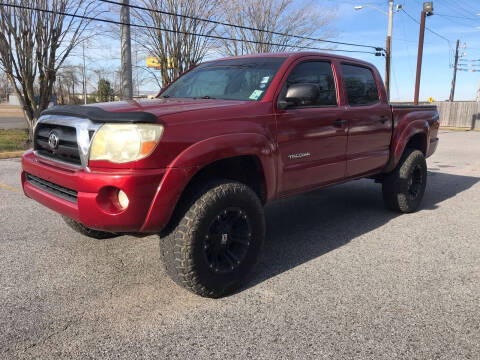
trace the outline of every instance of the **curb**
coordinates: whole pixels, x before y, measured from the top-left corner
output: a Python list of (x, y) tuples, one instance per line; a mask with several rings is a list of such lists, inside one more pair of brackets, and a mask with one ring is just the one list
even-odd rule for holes
[(476, 128), (475, 129), (460, 127), (454, 127), (444, 126), (440, 126), (439, 129), (442, 130), (460, 131), (474, 131), (479, 132), (480, 130), (480, 129)]
[(21, 151), (17, 151), (7, 152), (0, 152), (0, 159), (4, 159), (15, 158), (21, 157), (25, 150)]

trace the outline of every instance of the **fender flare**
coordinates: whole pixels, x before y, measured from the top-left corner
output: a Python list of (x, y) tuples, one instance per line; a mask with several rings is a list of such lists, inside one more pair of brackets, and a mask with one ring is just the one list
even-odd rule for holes
[(392, 171), (398, 164), (405, 150), (406, 146), (412, 137), (421, 133), (424, 137), (424, 144), (425, 154), (427, 154), (428, 148), (428, 141), (430, 129), (430, 126), (428, 121), (421, 119), (410, 121), (404, 128), (398, 128), (399, 132), (392, 137), (391, 153), (391, 157), (389, 162), (384, 171), (387, 172)]
[(157, 190), (141, 230), (143, 232), (159, 232), (167, 225), (180, 197), (184, 190), (196, 173), (206, 166), (220, 160), (241, 156), (255, 156), (259, 161), (265, 182), (266, 200), (269, 201), (275, 197), (277, 187), (276, 164), (274, 160), (274, 154), (276, 150), (275, 144), (262, 135), (255, 133), (237, 133), (216, 136), (195, 143), (184, 150), (171, 162)]

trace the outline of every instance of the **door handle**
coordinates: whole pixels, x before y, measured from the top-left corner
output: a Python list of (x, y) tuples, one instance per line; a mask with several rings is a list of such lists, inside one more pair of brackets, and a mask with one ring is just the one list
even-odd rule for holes
[(383, 116), (380, 118), (380, 122), (384, 123), (388, 121), (390, 119), (387, 117)]
[(344, 125), (343, 124), (347, 123), (345, 122), (347, 121), (342, 119), (338, 119), (334, 121), (334, 126), (340, 127)]

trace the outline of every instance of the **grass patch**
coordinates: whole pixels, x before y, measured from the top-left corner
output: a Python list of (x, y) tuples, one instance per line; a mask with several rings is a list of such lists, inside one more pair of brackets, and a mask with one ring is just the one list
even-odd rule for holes
[(28, 134), (27, 130), (19, 129), (0, 129), (0, 152), (7, 152), (14, 151), (25, 150), (31, 147), (27, 142), (28, 138)]

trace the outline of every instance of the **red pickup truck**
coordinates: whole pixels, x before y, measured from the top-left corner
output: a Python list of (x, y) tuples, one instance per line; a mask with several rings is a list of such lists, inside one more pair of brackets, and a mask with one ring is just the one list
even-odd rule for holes
[(91, 106), (61, 106), (46, 110), (38, 120), (34, 134), (34, 149), (23, 154), (21, 180), (26, 195), (61, 214), (72, 228), (88, 236), (104, 238), (120, 234), (160, 234), (161, 255), (168, 273), (178, 284), (202, 296), (217, 297), (231, 293), (243, 283), (259, 260), (265, 233), (263, 206), (273, 200), (356, 179), (367, 177), (382, 183), (383, 197), (388, 208), (404, 213), (415, 211), (422, 200), (427, 180), (426, 158), (436, 150), (439, 116), (435, 106), (390, 106), (379, 72), (371, 64), (350, 58), (318, 53), (281, 53), (228, 58), (206, 62), (190, 70), (160, 92), (156, 99), (98, 104)]

